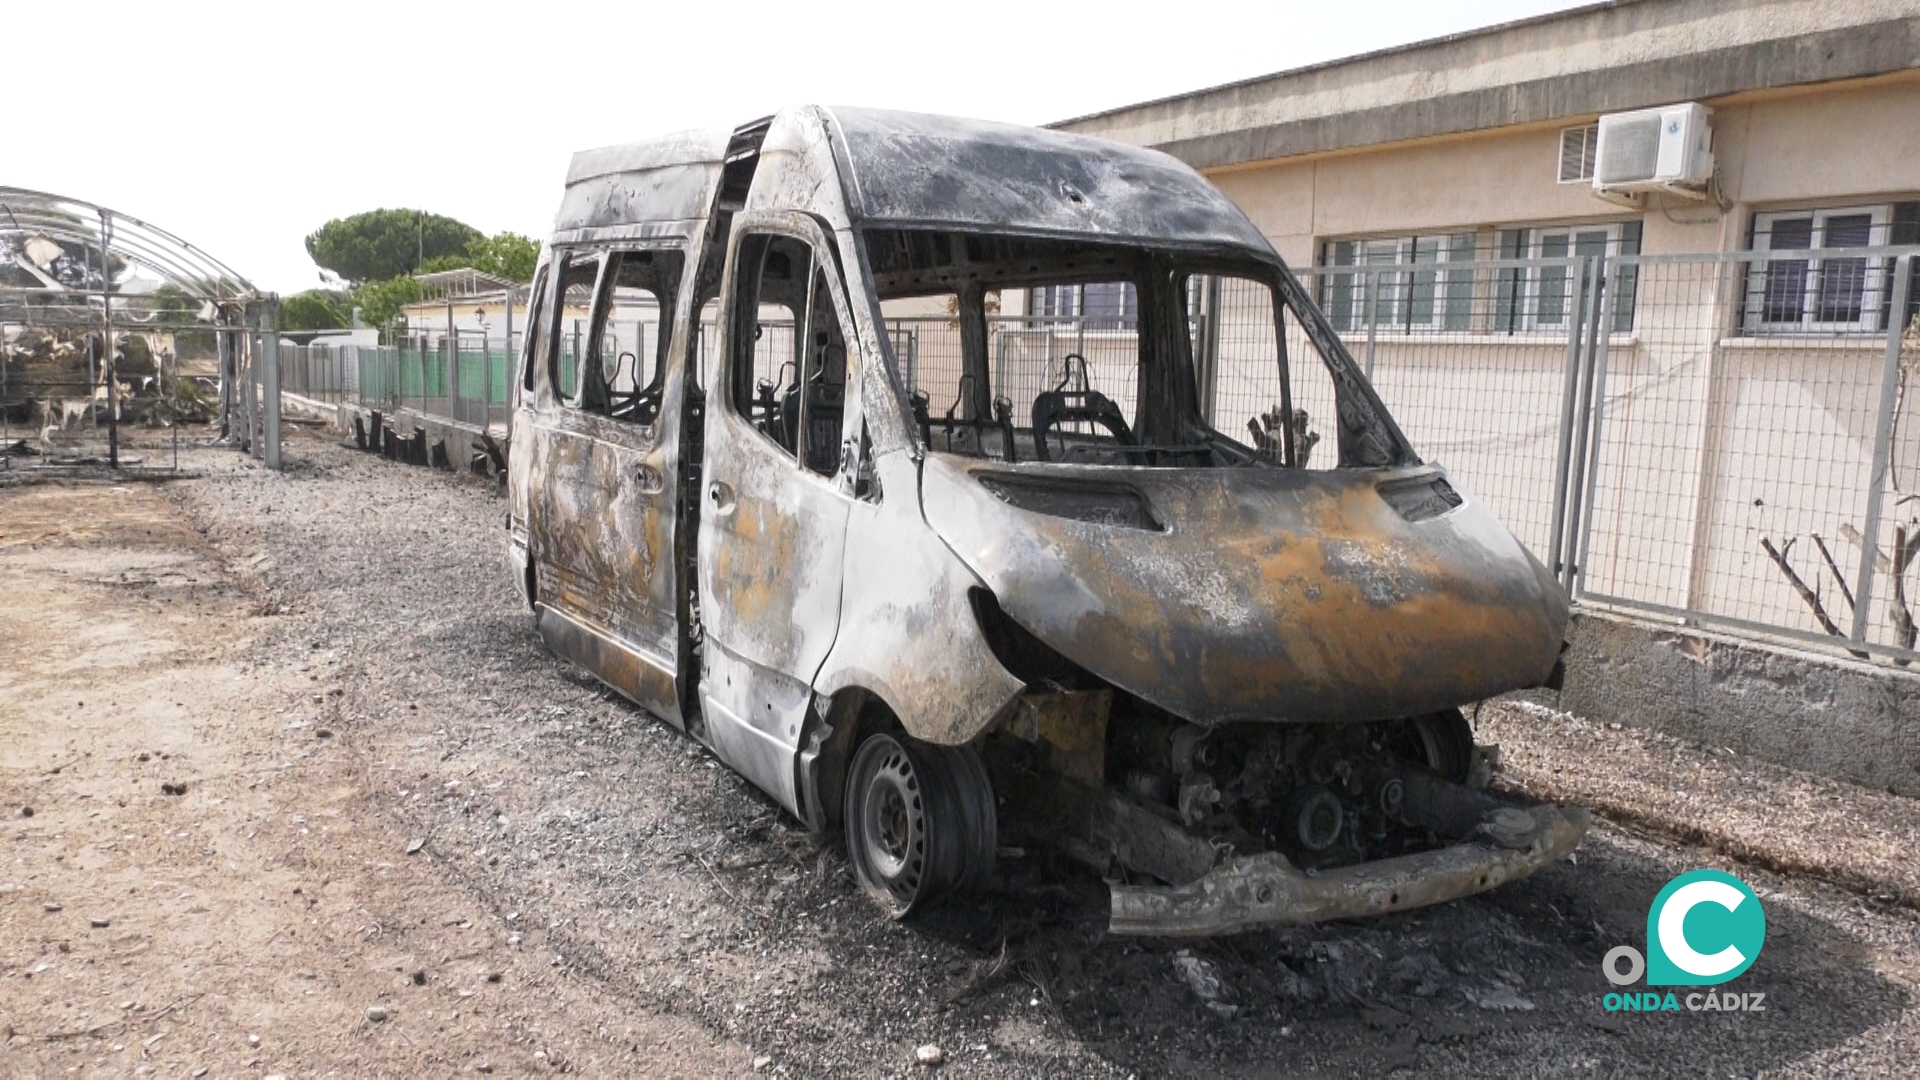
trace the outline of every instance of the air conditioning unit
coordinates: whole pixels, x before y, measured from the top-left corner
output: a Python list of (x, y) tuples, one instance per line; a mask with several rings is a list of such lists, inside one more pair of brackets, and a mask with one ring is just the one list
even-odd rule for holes
[(1600, 116), (1592, 184), (1596, 195), (1658, 191), (1697, 196), (1710, 180), (1714, 167), (1711, 145), (1710, 110), (1696, 102)]

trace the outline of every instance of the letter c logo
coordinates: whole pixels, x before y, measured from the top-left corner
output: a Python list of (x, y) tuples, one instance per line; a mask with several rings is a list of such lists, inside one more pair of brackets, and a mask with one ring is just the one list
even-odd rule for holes
[(1744, 881), (1723, 871), (1705, 869), (1688, 872), (1671, 880), (1657, 895), (1648, 913), (1647, 986), (1710, 986), (1722, 984), (1744, 972), (1759, 957), (1765, 936), (1765, 915), (1758, 897)]
[(1703, 903), (1713, 903), (1735, 912), (1747, 897), (1740, 890), (1721, 881), (1697, 880), (1681, 887), (1670, 896), (1660, 910), (1657, 924), (1660, 947), (1675, 966), (1692, 975), (1710, 978), (1725, 975), (1748, 959), (1732, 944), (1711, 955), (1702, 954), (1691, 947), (1685, 936), (1684, 925), (1687, 914), (1696, 906)]

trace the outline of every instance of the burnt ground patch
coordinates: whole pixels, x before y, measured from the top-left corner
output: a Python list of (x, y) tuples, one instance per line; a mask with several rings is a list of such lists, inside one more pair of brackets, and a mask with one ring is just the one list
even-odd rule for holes
[[(261, 603), (288, 616), (255, 661), (267, 665), (307, 648), (338, 654), (342, 694), (330, 700), (328, 724), (355, 760), (379, 809), (424, 841), (419, 853), (486, 908), (502, 941), (638, 1013), (688, 1018), (771, 1059), (763, 1067), (797, 1074), (914, 1072), (914, 1047), (932, 1042), (968, 1074), (1461, 1073), (1826, 1071), (1837, 1066), (1896, 1068), (1920, 1043), (1911, 997), (1920, 962), (1913, 915), (1813, 881), (1767, 874), (1682, 845), (1596, 829), (1574, 861), (1484, 897), (1385, 919), (1192, 942), (1126, 940), (1105, 935), (1100, 882), (1037, 850), (1006, 861), (993, 891), (903, 924), (886, 920), (858, 894), (836, 841), (819, 842), (699, 747), (544, 651), (514, 593), (504, 562), (503, 504), (485, 483), (394, 466), (313, 438), (289, 441), (298, 467), (277, 476), (209, 451), (204, 476), (169, 490), (234, 566), (256, 566)], [(1764, 956), (1737, 988), (1768, 992), (1768, 1012), (1749, 1015), (1605, 1013), (1600, 959), (1613, 944), (1644, 945), (1645, 906), (1669, 876), (1700, 865), (1727, 865), (1760, 889), (1771, 925)], [(1233, 1014), (1203, 1004), (1177, 970), (1181, 952), (1212, 966)]]

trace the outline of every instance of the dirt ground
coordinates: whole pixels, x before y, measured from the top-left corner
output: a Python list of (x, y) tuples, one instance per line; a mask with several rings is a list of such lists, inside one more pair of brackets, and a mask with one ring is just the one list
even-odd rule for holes
[[(500, 500), (485, 482), (393, 465), (307, 435), (290, 439), (284, 474), (216, 449), (185, 455), (198, 477), (164, 484), (0, 488), (0, 805), (7, 848), (0, 889), (0, 1074), (429, 1075), (456, 1073), (916, 1075), (915, 1047), (939, 1045), (948, 1071), (974, 1075), (1415, 1075), (1907, 1073), (1920, 1054), (1920, 918), (1914, 909), (1920, 814), (1906, 801), (1529, 706), (1488, 706), (1479, 737), (1503, 744), (1506, 785), (1598, 806), (1602, 819), (1574, 861), (1483, 897), (1386, 919), (1199, 942), (1140, 942), (1106, 936), (1100, 882), (1038, 853), (1006, 861), (992, 893), (898, 925), (860, 898), (835, 844), (817, 841), (702, 750), (544, 653), (503, 569)], [(1667, 878), (1700, 865), (1729, 868), (1757, 887), (1770, 920), (1765, 952), (1730, 989), (1768, 994), (1765, 1013), (1606, 1013), (1600, 957), (1615, 944), (1645, 945), (1646, 906)], [(1181, 950), (1212, 964), (1233, 1008), (1209, 1010), (1178, 973)]]

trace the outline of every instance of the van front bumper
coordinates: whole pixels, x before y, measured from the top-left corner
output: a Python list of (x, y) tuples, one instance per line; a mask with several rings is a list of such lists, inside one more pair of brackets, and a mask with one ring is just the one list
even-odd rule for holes
[(1476, 839), (1437, 850), (1319, 871), (1302, 871), (1280, 854), (1268, 853), (1233, 859), (1185, 885), (1160, 887), (1112, 885), (1110, 933), (1128, 935), (1190, 937), (1228, 934), (1264, 927), (1308, 924), (1334, 919), (1374, 916), (1447, 902), (1527, 877), (1572, 853), (1590, 826), (1585, 809), (1541, 805), (1524, 808), (1509, 807), (1489, 813)]

